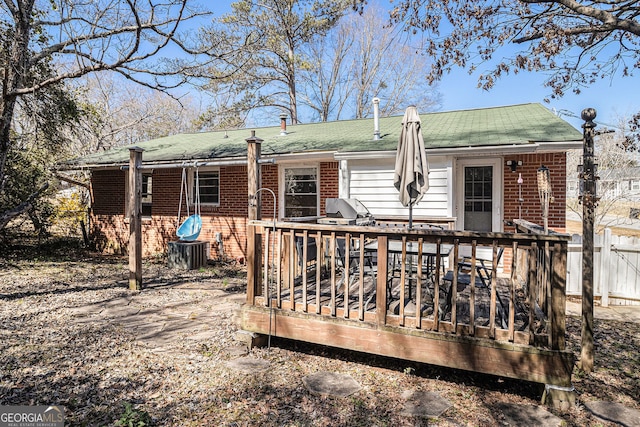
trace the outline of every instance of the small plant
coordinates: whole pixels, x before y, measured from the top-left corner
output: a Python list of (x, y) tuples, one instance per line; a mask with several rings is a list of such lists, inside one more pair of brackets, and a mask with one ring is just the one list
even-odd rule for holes
[(200, 351), (201, 354), (206, 357), (212, 357), (214, 354), (213, 350), (206, 344), (204, 342), (201, 346)]
[(362, 398), (358, 397), (353, 397), (352, 400), (352, 402), (355, 408), (360, 409), (366, 409), (367, 406), (365, 401)]
[(79, 231), (80, 223), (86, 220), (86, 207), (82, 200), (81, 195), (77, 192), (73, 192), (66, 196), (58, 196), (55, 205), (52, 209), (51, 216), (51, 223), (67, 236), (73, 235)]
[(133, 408), (132, 404), (126, 401), (125, 406), (125, 410), (121, 417), (115, 424), (116, 426), (123, 427), (146, 427), (151, 425), (152, 421), (150, 415), (146, 411)]
[(411, 367), (406, 367), (408, 368), (404, 368), (404, 373), (407, 375), (411, 375), (415, 372), (415, 368)]

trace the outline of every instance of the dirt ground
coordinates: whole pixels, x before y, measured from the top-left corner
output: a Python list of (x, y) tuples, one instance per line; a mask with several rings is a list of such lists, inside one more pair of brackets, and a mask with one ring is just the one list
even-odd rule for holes
[[(131, 425), (190, 426), (506, 426), (497, 408), (502, 403), (537, 404), (542, 392), (539, 385), (292, 342), (273, 339), (271, 348), (255, 349), (251, 355), (271, 363), (267, 371), (248, 373), (230, 369), (228, 361), (238, 356), (234, 307), (229, 301), (241, 301), (245, 290), (245, 270), (240, 266), (213, 263), (197, 271), (169, 270), (162, 259), (144, 262), (144, 291), (137, 293), (127, 289), (128, 270), (125, 258), (99, 256), (84, 250), (73, 240), (50, 242), (39, 247), (17, 244), (0, 244), (0, 405), (64, 404), (68, 425), (90, 426), (123, 424), (133, 420), (144, 423)], [(640, 408), (640, 326), (612, 321), (595, 321), (596, 371), (590, 375), (574, 370), (574, 383), (578, 396), (578, 406), (566, 413), (553, 411), (568, 426), (606, 426), (613, 425), (594, 419), (581, 403), (596, 400), (615, 401), (636, 409)], [(129, 323), (78, 315), (95, 304), (121, 310), (118, 301), (135, 301), (138, 309), (137, 321), (159, 322), (178, 312), (195, 327), (177, 333), (179, 338), (160, 348), (148, 345)], [(357, 393), (342, 399), (311, 395), (304, 387), (302, 377), (323, 370), (350, 374), (363, 388)], [(401, 415), (403, 390), (436, 391), (453, 404), (439, 419), (419, 419)], [(579, 356), (580, 326), (578, 318), (568, 318), (567, 345)]]

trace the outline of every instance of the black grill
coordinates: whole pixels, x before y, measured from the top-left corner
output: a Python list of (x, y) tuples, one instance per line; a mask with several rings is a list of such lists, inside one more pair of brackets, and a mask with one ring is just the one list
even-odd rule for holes
[(325, 207), (326, 217), (320, 218), (316, 221), (320, 224), (345, 225), (370, 226), (375, 225), (375, 220), (367, 208), (357, 199), (345, 198), (327, 198)]

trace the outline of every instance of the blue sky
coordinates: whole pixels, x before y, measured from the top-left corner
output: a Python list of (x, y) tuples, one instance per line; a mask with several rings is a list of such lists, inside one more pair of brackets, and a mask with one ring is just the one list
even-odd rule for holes
[[(457, 69), (451, 74), (444, 77), (440, 85), (440, 90), (443, 95), (443, 110), (465, 109), (534, 102), (540, 103), (548, 108), (560, 111), (566, 110), (579, 117), (583, 108), (592, 107), (597, 111), (596, 123), (601, 127), (607, 125), (616, 125), (619, 117), (629, 117), (640, 110), (640, 100), (636, 94), (640, 94), (640, 79), (631, 77), (602, 80), (584, 90), (578, 95), (569, 92), (561, 98), (552, 100), (549, 104), (543, 101), (551, 92), (549, 88), (544, 87), (545, 75), (538, 73), (530, 73), (506, 76), (497, 81), (495, 86), (489, 92), (477, 88), (477, 74), (469, 76), (467, 70)], [(582, 124), (583, 120), (564, 115), (561, 117), (579, 129)]]
[[(477, 77), (480, 72), (491, 67), (487, 65), (479, 68), (479, 72), (470, 76), (466, 70), (457, 68), (443, 77), (439, 85), (439, 90), (442, 95), (442, 111), (459, 110), (535, 102), (557, 111), (568, 111), (579, 117), (583, 108), (592, 107), (596, 109), (597, 115), (595, 122), (599, 124), (599, 128), (607, 125), (616, 125), (619, 117), (629, 117), (640, 110), (640, 78), (629, 77), (601, 80), (590, 87), (582, 90), (580, 96), (571, 93), (547, 103), (543, 100), (549, 97), (550, 89), (543, 86), (546, 76), (539, 73), (523, 73), (502, 77), (489, 92), (477, 88)], [(213, 9), (216, 16), (230, 12), (231, 0), (217, 0)], [(564, 119), (579, 129), (583, 123), (581, 119), (563, 115)], [(389, 4), (389, 0), (369, 0), (369, 4), (378, 3), (385, 7)], [(497, 52), (501, 55), (507, 55), (508, 53)]]

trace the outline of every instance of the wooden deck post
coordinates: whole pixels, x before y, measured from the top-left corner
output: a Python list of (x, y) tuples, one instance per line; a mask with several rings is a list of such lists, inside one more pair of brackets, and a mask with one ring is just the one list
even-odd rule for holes
[(548, 296), (551, 301), (551, 311), (549, 315), (551, 322), (549, 333), (551, 337), (551, 348), (554, 350), (565, 350), (566, 312), (566, 286), (567, 264), (567, 256), (568, 246), (566, 242), (554, 244), (550, 276), (551, 284), (551, 294)]
[(388, 237), (385, 235), (381, 235), (377, 237), (378, 245), (378, 253), (376, 293), (376, 307), (377, 323), (380, 327), (386, 325), (387, 303), (387, 291), (388, 241)]
[(140, 168), (142, 164), (142, 155), (143, 149), (138, 147), (133, 147), (129, 149), (130, 151), (130, 159), (128, 173), (129, 196), (128, 203), (129, 233), (129, 241), (128, 245), (129, 259), (129, 288), (132, 290), (142, 290), (142, 233), (141, 229), (142, 207), (142, 172)]
[[(255, 136), (255, 131), (251, 131), (251, 136), (245, 140), (247, 143), (247, 164), (248, 186), (248, 220), (260, 220), (261, 210), (260, 196), (258, 190), (261, 185), (261, 174), (259, 161), (261, 153), (261, 144), (263, 140)], [(256, 293), (260, 292), (261, 236), (256, 231), (256, 227), (248, 225), (247, 230), (247, 303), (253, 305), (255, 302)]]

